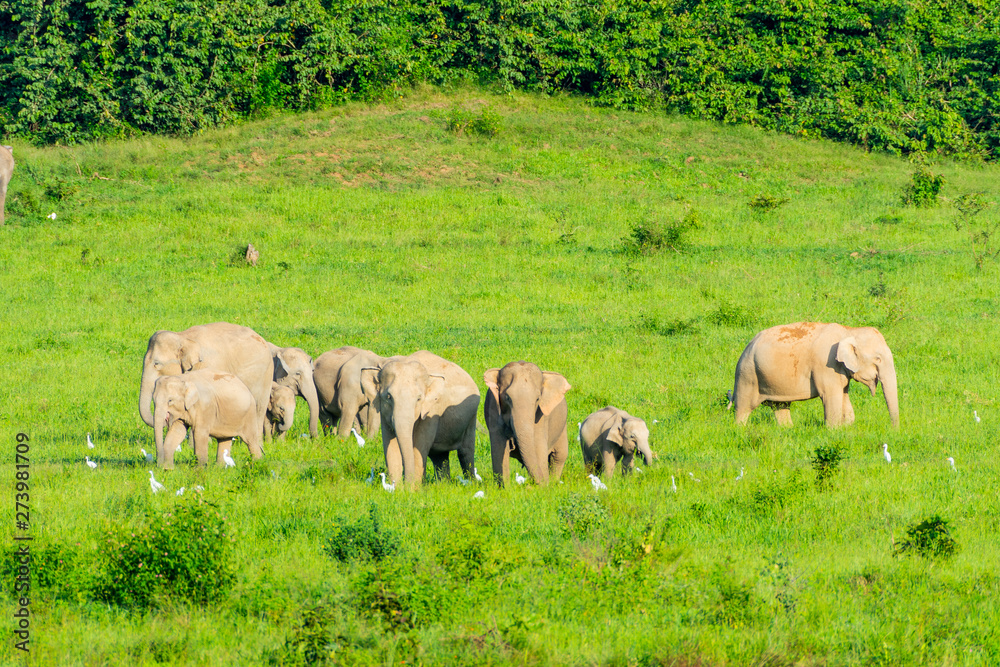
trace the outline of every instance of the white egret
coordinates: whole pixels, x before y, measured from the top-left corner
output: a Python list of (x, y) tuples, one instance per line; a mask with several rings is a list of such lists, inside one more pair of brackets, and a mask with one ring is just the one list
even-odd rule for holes
[(635, 467), (634, 470), (637, 473), (642, 473), (642, 469), (638, 467)]
[(99, 465), (95, 462), (90, 460), (89, 456), (85, 456), (86, 464), (86, 465), (92, 469), (96, 469)]
[(693, 481), (698, 482), (702, 481), (701, 480), (695, 477), (693, 472), (689, 472), (689, 476), (691, 477)]
[(886, 461), (886, 462), (891, 464), (892, 459), (891, 455), (888, 451), (888, 447), (887, 443), (883, 443), (883, 455)]
[(979, 416), (978, 415), (976, 410), (973, 411), (974, 417), (974, 419), (976, 423), (980, 423), (981, 420)]
[(588, 477), (595, 491), (607, 490), (608, 487), (596, 476), (593, 474), (589, 474)]
[(236, 467), (235, 460), (231, 457), (230, 452), (227, 448), (223, 453), (223, 459), (225, 463), (225, 467), (228, 468), (232, 467)]
[(46, 216), (46, 217), (51, 220), (56, 220), (57, 216), (58, 215), (54, 212), (53, 212)]
[(477, 468), (474, 467), (474, 475), (475, 479), (478, 483), (483, 481), (482, 477), (478, 474)]
[(672, 490), (675, 494), (676, 493), (678, 489), (675, 480), (674, 476), (672, 474), (671, 479), (671, 484)]
[(93, 444), (91, 437), (91, 435), (88, 431), (87, 436), (87, 446), (90, 450), (95, 448), (94, 442)]
[(390, 484), (386, 482), (386, 476), (384, 472), (380, 473), (381, 481), (383, 489), (389, 492), (394, 492), (395, 486), (394, 484)]
[(365, 443), (365, 440), (358, 432), (353, 426), (351, 432), (354, 436), (359, 447), (364, 447)]
[(744, 476), (744, 469), (742, 466), (741, 469), (740, 473), (736, 479), (736, 481), (741, 481)]
[(515, 476), (515, 480), (517, 484), (522, 485), (526, 482), (526, 478), (520, 474), (516, 474)]
[(140, 448), (140, 452), (141, 452), (144, 458), (147, 463), (152, 463), (154, 462), (154, 458), (151, 454), (147, 453), (145, 449), (144, 448)]
[(176, 493), (175, 495), (177, 496), (181, 496), (184, 494), (186, 487), (181, 487)]
[(150, 483), (153, 493), (156, 493), (162, 490), (165, 490), (165, 486), (156, 480), (155, 480), (154, 476), (153, 471), (149, 471), (150, 477)]
[(582, 422), (578, 422), (578, 443), (582, 443)]
[(951, 470), (957, 472), (957, 470), (955, 464), (954, 458), (949, 456), (946, 459), (950, 466)]
[(485, 495), (484, 491), (480, 490), (474, 494), (473, 498), (483, 499)]

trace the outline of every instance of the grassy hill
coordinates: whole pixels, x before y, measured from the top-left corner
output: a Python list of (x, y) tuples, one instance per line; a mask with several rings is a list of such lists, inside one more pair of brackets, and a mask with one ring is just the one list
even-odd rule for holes
[[(388, 106), (349, 105), (313, 114), (280, 116), (183, 140), (154, 137), (127, 142), (41, 149), (16, 146), (6, 228), (0, 229), (2, 439), (11, 454), (0, 468), (12, 480), (15, 434), (29, 433), (31, 529), (38, 581), (33, 591), (32, 657), (39, 664), (304, 664), (323, 655), (336, 664), (990, 665), (1000, 662), (998, 459), (998, 267), (992, 257), (1000, 184), (996, 167), (955, 163), (930, 165), (945, 178), (938, 207), (903, 205), (916, 164), (833, 144), (678, 118), (598, 110), (569, 98), (420, 90)], [(571, 425), (610, 403), (650, 421), (655, 465), (595, 496), (573, 435), (563, 485), (498, 489), (429, 482), (418, 492), (389, 494), (362, 481), (382, 464), (378, 441), (361, 448), (333, 437), (308, 442), (303, 402), (289, 441), (268, 446), (263, 465), (249, 467), (247, 452), (237, 448), (238, 471), (197, 470), (187, 447), (176, 471), (158, 475), (172, 493), (151, 495), (139, 448), (153, 445), (136, 407), (142, 355), (151, 332), (222, 320), (251, 326), (271, 342), (319, 353), (348, 343), (389, 355), (426, 349), (453, 360), (480, 382), (484, 370), (523, 358), (567, 377)], [(893, 432), (882, 399), (853, 384), (856, 424), (830, 432), (818, 401), (792, 405), (793, 428), (781, 431), (765, 408), (739, 429), (724, 406), (738, 356), (757, 330), (802, 319), (878, 326), (893, 350), (899, 377), (901, 428)], [(217, 567), (234, 571), (218, 599), (202, 605), (167, 596), (145, 612), (100, 602), (110, 563), (128, 541), (196, 505), (172, 491), (197, 485), (225, 520), (194, 516), (228, 535), (231, 551)], [(951, 560), (894, 555), (912, 525), (935, 514), (947, 521), (959, 550)], [(817, 486), (812, 461), (818, 447), (838, 447), (844, 456), (827, 486)], [(486, 429), (477, 438), (478, 469), (491, 469)], [(964, 216), (954, 203), (977, 194), (985, 210)], [(250, 241), (261, 251), (255, 269), (235, 259)], [(197, 546), (177, 536), (177, 553), (198, 559)], [(0, 519), (5, 535), (16, 534), (11, 509)], [(20, 654), (6, 641), (0, 655), (14, 663)]]

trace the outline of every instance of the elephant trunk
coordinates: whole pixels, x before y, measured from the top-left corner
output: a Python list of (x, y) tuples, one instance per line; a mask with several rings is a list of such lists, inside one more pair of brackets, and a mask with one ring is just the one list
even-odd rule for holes
[(154, 416), (151, 410), (150, 405), (152, 399), (153, 389), (157, 378), (154, 372), (145, 367), (144, 369), (140, 384), (139, 411), (141, 417), (148, 427), (160, 423), (154, 421)]
[(157, 405), (155, 412), (151, 418), (154, 423), (150, 424), (154, 427), (154, 435), (157, 463), (162, 466), (165, 460), (164, 447), (164, 430), (168, 427), (167, 423), (168, 414), (164, 406)]
[(536, 438), (536, 431), (535, 412), (537, 408), (532, 404), (529, 409), (515, 409), (512, 413), (512, 425), (516, 442), (523, 463), (537, 485), (546, 485), (548, 481), (547, 448), (543, 438)]
[(638, 445), (638, 449), (642, 456), (647, 466), (652, 465), (653, 457), (652, 452), (648, 443), (641, 443)]
[(320, 408), (320, 404), (316, 387), (311, 376), (301, 383), (299, 389), (299, 393), (306, 400), (309, 410), (309, 432), (311, 438), (318, 438), (318, 429)]
[(879, 374), (879, 379), (882, 384), (884, 397), (891, 422), (893, 428), (898, 428), (899, 422), (897, 383), (896, 372), (893, 363), (890, 361), (885, 367), (880, 369)]
[[(400, 450), (403, 467), (403, 479), (409, 487), (414, 488), (420, 481), (417, 474), (413, 438), (415, 419), (410, 417), (394, 414), (392, 418), (393, 428), (395, 432), (397, 444)], [(412, 408), (402, 411), (405, 416), (413, 413)], [(398, 405), (394, 406), (396, 413), (400, 412)]]

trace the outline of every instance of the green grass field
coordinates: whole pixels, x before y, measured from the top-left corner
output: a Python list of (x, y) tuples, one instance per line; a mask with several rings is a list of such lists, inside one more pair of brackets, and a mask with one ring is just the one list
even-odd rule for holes
[[(19, 146), (0, 240), (3, 478), (12, 481), (0, 526), (14, 549), (15, 435), (29, 433), (31, 533), (36, 581), (31, 594), (31, 665), (269, 664), (784, 665), (1000, 665), (1000, 497), (998, 493), (998, 270), (987, 235), (999, 221), (1000, 171), (994, 166), (935, 162), (945, 181), (938, 207), (918, 208), (901, 204), (914, 164), (848, 147), (679, 118), (601, 110), (574, 99), (420, 90), (395, 103), (275, 117), (186, 139), (151, 137), (120, 143), (40, 148)], [(362, 481), (382, 463), (379, 441), (301, 440), (308, 418), (302, 401), (288, 442), (266, 446), (264, 464), (251, 468), (245, 447), (235, 450), (238, 470), (197, 469), (187, 445), (175, 471), (157, 474), (171, 493), (152, 495), (139, 449), (154, 443), (136, 408), (142, 357), (151, 332), (222, 320), (250, 326), (271, 342), (319, 353), (349, 343), (387, 355), (426, 349), (458, 363), (481, 383), (483, 370), (523, 358), (569, 379), (570, 458), (561, 485), (499, 489), (429, 482), (416, 492), (387, 493)], [(792, 405), (793, 429), (779, 429), (764, 407), (739, 429), (724, 404), (739, 354), (758, 329), (802, 319), (877, 326), (893, 350), (899, 378), (900, 430), (892, 431), (882, 397), (852, 384), (857, 423), (838, 431), (826, 429), (819, 400)], [(148, 609), (111, 605), (94, 592), (108, 583), (108, 535), (144, 535), (165, 515), (195, 502), (172, 491), (197, 486), (224, 517), (233, 577), (216, 599), (200, 605), (179, 595), (157, 595)], [(574, 424), (608, 403), (651, 421), (655, 465), (596, 496), (585, 476)], [(934, 514), (948, 521), (959, 552), (951, 559), (893, 555), (911, 525)], [(447, 129), (460, 107), (475, 116), (488, 104), (503, 120), (495, 138)], [(677, 242), (652, 253), (624, 252), (635, 229), (674, 226)], [(839, 446), (846, 456), (826, 487), (817, 486), (810, 460), (820, 446)], [(991, 206), (964, 222), (953, 202), (976, 192)], [(351, 535), (386, 548), (385, 557), (351, 558)], [(256, 269), (231, 260), (250, 241), (261, 251)], [(486, 428), (477, 438), (477, 468), (491, 470)], [(7, 564), (3, 615), (13, 624), (13, 574)], [(6, 633), (0, 660), (21, 665), (23, 656)]]

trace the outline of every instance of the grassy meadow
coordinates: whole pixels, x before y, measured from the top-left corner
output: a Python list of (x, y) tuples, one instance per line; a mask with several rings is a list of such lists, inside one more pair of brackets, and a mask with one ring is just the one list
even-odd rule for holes
[[(421, 89), (391, 103), (277, 116), (184, 139), (149, 137), (118, 143), (39, 148), (17, 145), (0, 252), (1, 440), (10, 497), (0, 523), (12, 551), (15, 435), (29, 433), (32, 551), (50, 555), (34, 564), (31, 665), (399, 664), (458, 665), (1000, 665), (1000, 497), (998, 491), (1000, 272), (989, 235), (999, 219), (1000, 172), (994, 165), (936, 162), (929, 169), (945, 178), (937, 207), (903, 205), (915, 163), (836, 144), (669, 116), (601, 110), (576, 99)], [(428, 481), (419, 491), (388, 493), (363, 481), (382, 458), (378, 437), (362, 448), (334, 437), (306, 440), (308, 410), (301, 400), (289, 440), (271, 443), (258, 467), (237, 447), (237, 470), (198, 469), (186, 444), (175, 471), (156, 473), (170, 493), (152, 495), (140, 449), (154, 444), (136, 409), (142, 358), (150, 333), (216, 321), (248, 325), (272, 342), (318, 354), (349, 343), (387, 355), (426, 349), (462, 365), (482, 385), (483, 370), (523, 358), (569, 379), (570, 458), (560, 486), (507, 488)], [(802, 320), (878, 326), (892, 348), (899, 378), (900, 429), (892, 431), (882, 397), (852, 383), (855, 425), (827, 430), (818, 400), (792, 405), (793, 428), (780, 430), (766, 407), (738, 429), (725, 401), (739, 354), (760, 328)], [(231, 579), (211, 602), (157, 595), (148, 608), (112, 604), (94, 593), (108, 582), (109, 536), (141, 535), (166, 514), (191, 506), (194, 485), (224, 520)], [(596, 495), (585, 477), (575, 423), (609, 403), (649, 421), (655, 464)], [(936, 514), (947, 521), (958, 549), (952, 559), (895, 554), (910, 526)], [(818, 447), (837, 447), (844, 457), (826, 485), (817, 485), (812, 460)], [(638, 230), (663, 233), (670, 244), (629, 252)], [(475, 116), (499, 131), (494, 138), (448, 128)], [(480, 474), (490, 471), (489, 440), (482, 425), (476, 455)], [(955, 203), (978, 192), (985, 209), (963, 216)], [(261, 253), (257, 267), (233, 259), (251, 241)], [(0, 648), (0, 663), (23, 663), (10, 638)], [(4, 615), (11, 620), (16, 605), (5, 580)]]

